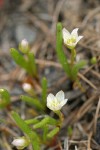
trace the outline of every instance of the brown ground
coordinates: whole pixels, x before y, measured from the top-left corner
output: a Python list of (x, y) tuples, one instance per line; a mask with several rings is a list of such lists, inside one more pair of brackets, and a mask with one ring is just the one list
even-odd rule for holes
[[(33, 0), (14, 0), (0, 0), (0, 88), (6, 88), (10, 93), (12, 102), (10, 108), (4, 110), (0, 110), (0, 119), (4, 120), (0, 125), (0, 150), (10, 150), (14, 149), (11, 144), (13, 137), (22, 135), (19, 128), (15, 127), (10, 115), (10, 111), (13, 110), (17, 111), (23, 118), (31, 118), (33, 114), (33, 108), (28, 106), (24, 103), (20, 101), (19, 97), (23, 92), (21, 85), (22, 83), (27, 77), (26, 73), (17, 66), (13, 61), (10, 55), (9, 49), (12, 47), (18, 47), (18, 43), (24, 38), (27, 38), (31, 46), (31, 51), (34, 52), (36, 58), (36, 62), (38, 66), (39, 78), (38, 84), (33, 78), (34, 88), (37, 94), (41, 94), (41, 88), (40, 84), (42, 76), (46, 76), (48, 81), (48, 92), (55, 93), (62, 89), (66, 94), (66, 96), (69, 100), (68, 104), (62, 109), (65, 119), (62, 129), (59, 136), (59, 142), (62, 148), (53, 148), (56, 150), (63, 148), (64, 143), (68, 142), (69, 150), (74, 150), (76, 144), (79, 150), (100, 150), (100, 120), (99, 122), (100, 114), (99, 110), (100, 106), (100, 102), (99, 98), (100, 94), (100, 0)], [(84, 35), (84, 37), (80, 42), (77, 47), (77, 59), (87, 59), (88, 65), (83, 69), (82, 69), (78, 75), (79, 78), (86, 91), (84, 93), (77, 89), (73, 88), (72, 83), (66, 76), (58, 62), (55, 50), (56, 42), (56, 25), (58, 21), (61, 21), (64, 27), (70, 31), (77, 26), (81, 35)], [(97, 64), (93, 65), (90, 62), (90, 60), (94, 55), (97, 59)], [(72, 134), (71, 135), (67, 132), (69, 127), (73, 128), (72, 129)], [(65, 48), (65, 52), (68, 58), (70, 55), (69, 51)], [(31, 150), (31, 146), (27, 149)]]

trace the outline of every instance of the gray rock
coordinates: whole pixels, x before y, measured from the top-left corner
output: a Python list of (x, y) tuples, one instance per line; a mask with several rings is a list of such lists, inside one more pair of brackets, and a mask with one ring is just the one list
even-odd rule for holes
[(31, 27), (28, 25), (22, 24), (18, 24), (15, 31), (16, 33), (16, 39), (18, 43), (20, 43), (22, 39), (27, 39), (29, 43), (34, 42), (36, 38), (36, 29)]

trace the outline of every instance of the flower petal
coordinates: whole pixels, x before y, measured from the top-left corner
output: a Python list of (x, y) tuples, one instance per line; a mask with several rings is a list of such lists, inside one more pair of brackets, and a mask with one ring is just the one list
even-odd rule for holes
[(59, 103), (56, 105), (54, 105), (53, 101), (50, 103), (47, 102), (47, 106), (50, 110), (55, 111), (60, 110), (61, 109), (61, 105)]
[(51, 92), (47, 97), (47, 103), (50, 103), (53, 99), (54, 101), (55, 97)]
[(67, 44), (68, 46), (74, 48), (76, 46), (77, 42), (69, 44)]
[(52, 109), (51, 104), (52, 103), (47, 102), (47, 107), (51, 110), (52, 110), (51, 107)]
[(23, 146), (25, 144), (25, 140), (23, 139), (16, 139), (11, 143), (15, 146)]
[(67, 103), (68, 99), (63, 99), (65, 100), (62, 100), (60, 104), (61, 106), (61, 107), (65, 105)]
[(63, 32), (63, 38), (65, 42), (70, 36), (70, 35), (69, 31), (64, 28), (63, 27), (62, 34)]
[(64, 100), (64, 92), (63, 91), (59, 91), (56, 95), (57, 100), (60, 101)]
[(53, 111), (56, 111), (61, 109), (61, 106), (60, 105), (56, 106), (58, 107), (52, 106), (52, 108), (49, 108)]
[(77, 41), (77, 43), (84, 37), (82, 36), (78, 36), (76, 43)]
[(77, 40), (78, 36), (78, 29), (80, 28), (76, 28), (71, 32), (71, 36), (75, 36)]

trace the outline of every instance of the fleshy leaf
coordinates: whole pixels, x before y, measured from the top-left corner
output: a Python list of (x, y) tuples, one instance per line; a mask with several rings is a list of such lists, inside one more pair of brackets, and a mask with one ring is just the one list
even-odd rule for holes
[(56, 48), (57, 56), (64, 70), (69, 77), (70, 77), (71, 72), (70, 67), (70, 66), (67, 59), (65, 54), (64, 53), (62, 46), (63, 44), (62, 45), (63, 40), (62, 35), (62, 27), (61, 23), (58, 23), (57, 26), (57, 31), (56, 44)]
[(49, 138), (51, 138), (55, 136), (59, 131), (59, 127), (56, 127), (56, 128), (49, 132), (47, 136)]
[(24, 57), (15, 49), (13, 48), (11, 48), (10, 52), (12, 57), (16, 63), (17, 64), (21, 67), (28, 71), (28, 64)]
[(7, 90), (4, 89), (0, 89), (0, 108), (3, 108), (10, 104), (10, 95)]
[(37, 68), (35, 62), (35, 58), (33, 53), (29, 53), (27, 54), (28, 60), (28, 68), (30, 69), (28, 69), (31, 75), (35, 77), (37, 77)]
[(38, 99), (27, 96), (22, 95), (21, 98), (21, 100), (25, 101), (25, 102), (31, 106), (33, 106), (37, 109), (40, 110), (44, 110), (44, 108), (42, 104)]
[(20, 117), (16, 112), (12, 112), (12, 116), (15, 121), (17, 125), (18, 126), (19, 126), (22, 131), (28, 136), (32, 144), (33, 149), (36, 150), (40, 150), (40, 143), (38, 135), (37, 136), (36, 132), (32, 131), (31, 129), (24, 120), (20, 118)]
[(77, 76), (79, 70), (84, 67), (87, 63), (85, 60), (81, 60), (83, 61), (80, 61), (76, 64), (73, 66), (71, 74), (72, 74), (72, 79), (75, 80), (76, 80)]
[(46, 106), (46, 102), (47, 94), (47, 82), (46, 78), (43, 78), (42, 81), (42, 101), (44, 106)]

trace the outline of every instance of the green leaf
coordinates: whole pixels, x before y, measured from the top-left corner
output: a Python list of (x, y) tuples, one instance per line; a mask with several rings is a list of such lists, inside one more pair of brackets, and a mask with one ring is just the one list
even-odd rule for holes
[(3, 108), (10, 104), (11, 100), (10, 102), (10, 95), (7, 90), (3, 89), (0, 89), (0, 108)]
[(32, 131), (31, 129), (24, 120), (21, 119), (19, 115), (15, 112), (12, 112), (12, 116), (15, 121), (17, 125), (18, 126), (19, 126), (22, 131), (28, 136), (31, 142), (33, 149), (34, 150), (40, 150), (40, 143), (38, 135), (37, 136), (36, 132)]
[(69, 77), (71, 76), (71, 73), (70, 66), (67, 59), (65, 54), (64, 53), (62, 45), (63, 45), (62, 42), (63, 42), (62, 33), (62, 25), (63, 24), (59, 23), (57, 25), (57, 31), (56, 44), (56, 48), (57, 56), (64, 70)]
[(45, 118), (38, 123), (33, 126), (35, 128), (33, 129), (40, 128), (41, 128), (48, 123), (49, 119), (49, 117), (48, 117), (46, 118)]
[(57, 127), (51, 131), (47, 134), (47, 137), (50, 138), (54, 137), (59, 131), (59, 127)]
[(28, 53), (27, 55), (28, 59), (28, 63), (29, 71), (32, 76), (37, 77), (37, 69), (35, 61), (35, 58), (33, 53)]
[(42, 101), (45, 107), (46, 107), (46, 103), (47, 93), (47, 82), (46, 78), (43, 78), (42, 81)]
[(35, 108), (37, 108), (39, 110), (44, 110), (44, 108), (42, 104), (38, 99), (27, 96), (22, 95), (21, 98), (21, 100), (25, 101), (25, 102), (31, 106), (35, 106)]
[(32, 124), (35, 124), (39, 122), (39, 120), (35, 118), (33, 119), (29, 119), (24, 121), (29, 125)]
[(83, 61), (80, 61), (76, 64), (73, 66), (71, 74), (72, 74), (72, 79), (75, 80), (76, 80), (77, 76), (78, 73), (80, 69), (84, 67), (87, 63), (85, 60), (81, 60)]
[(95, 56), (91, 58), (90, 61), (91, 64), (96, 64), (97, 62), (97, 58)]
[(68, 136), (71, 136), (73, 132), (73, 130), (71, 126), (68, 126)]
[(47, 138), (48, 129), (48, 125), (45, 124), (42, 128), (43, 130), (43, 141), (46, 142)]
[(53, 125), (58, 125), (59, 123), (60, 122), (51, 117), (49, 117), (48, 124)]
[(15, 49), (13, 48), (11, 48), (10, 52), (12, 57), (16, 63), (17, 64), (21, 67), (28, 71), (29, 73), (28, 68), (28, 64), (24, 57)]
[(42, 128), (43, 126), (47, 124), (52, 125), (57, 125), (58, 123), (59, 122), (54, 119), (50, 117), (47, 117), (45, 118), (38, 123), (34, 125), (34, 129), (38, 128)]

